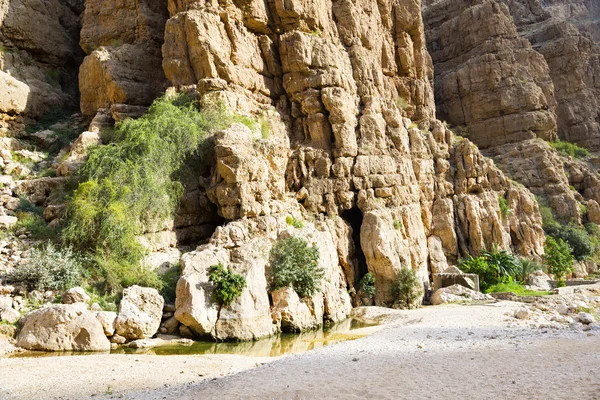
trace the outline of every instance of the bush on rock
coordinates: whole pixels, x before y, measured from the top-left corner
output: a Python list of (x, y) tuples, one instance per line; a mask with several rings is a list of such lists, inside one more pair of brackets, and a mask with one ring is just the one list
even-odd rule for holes
[(320, 290), (320, 281), (324, 275), (324, 271), (319, 265), (319, 249), (315, 246), (311, 247), (305, 239), (298, 237), (289, 237), (284, 239), (279, 240), (272, 249), (270, 254), (272, 289), (275, 290), (283, 287), (290, 286), (297, 292), (300, 297), (309, 297)]

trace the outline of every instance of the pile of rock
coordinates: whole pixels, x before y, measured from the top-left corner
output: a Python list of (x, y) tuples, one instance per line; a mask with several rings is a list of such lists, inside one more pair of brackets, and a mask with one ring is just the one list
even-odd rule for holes
[(568, 329), (584, 331), (595, 331), (600, 330), (600, 324), (597, 316), (600, 312), (600, 285), (589, 285), (585, 287), (576, 288), (573, 294), (533, 298), (533, 297), (516, 299), (527, 301), (513, 316), (522, 323), (527, 324), (532, 328), (551, 329)]
[(438, 305), (448, 303), (457, 303), (477, 301), (493, 301), (494, 299), (492, 296), (470, 289), (458, 284), (455, 284), (451, 286), (439, 289), (433, 293), (430, 301), (432, 305)]
[(151, 338), (158, 330), (162, 314), (164, 300), (156, 289), (134, 286), (124, 290), (123, 296), (118, 312), (103, 311), (96, 303), (87, 308), (90, 298), (82, 288), (73, 288), (63, 294), (63, 304), (49, 304), (28, 314), (21, 320), (22, 328), (17, 337), (17, 346), (30, 350), (57, 351), (108, 351), (116, 345), (139, 339)]

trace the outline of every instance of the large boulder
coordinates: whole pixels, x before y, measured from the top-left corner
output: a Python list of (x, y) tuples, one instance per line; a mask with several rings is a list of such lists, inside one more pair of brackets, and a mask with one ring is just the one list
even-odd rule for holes
[(152, 337), (159, 330), (164, 302), (163, 298), (156, 289), (140, 287), (136, 285), (128, 288), (123, 291), (123, 298), (119, 305), (119, 310), (115, 326), (117, 333), (129, 340), (143, 339)]
[(93, 313), (87, 310), (83, 303), (67, 305), (52, 305), (32, 312), (25, 317), (24, 325), (17, 338), (17, 346), (30, 350), (53, 351), (110, 351), (110, 343), (106, 337), (102, 326)]

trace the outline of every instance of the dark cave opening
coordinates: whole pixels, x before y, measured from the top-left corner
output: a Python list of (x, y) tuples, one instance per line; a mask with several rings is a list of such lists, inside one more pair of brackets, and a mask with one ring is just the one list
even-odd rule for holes
[(355, 273), (356, 282), (352, 282), (355, 284), (368, 272), (367, 262), (361, 246), (360, 234), (363, 221), (363, 213), (357, 206), (350, 209), (343, 211), (341, 216), (345, 221), (349, 223), (352, 229), (352, 238), (355, 248), (354, 256), (357, 263)]

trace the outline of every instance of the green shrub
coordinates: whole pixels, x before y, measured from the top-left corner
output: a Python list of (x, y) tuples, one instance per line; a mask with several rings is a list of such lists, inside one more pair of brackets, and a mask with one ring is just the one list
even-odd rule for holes
[(420, 304), (423, 294), (423, 285), (412, 269), (402, 268), (396, 277), (396, 278), (391, 287), (391, 294), (394, 300), (394, 306), (404, 309), (408, 309), (417, 308)]
[(502, 218), (505, 218), (509, 216), (512, 211), (509, 207), (508, 204), (507, 200), (502, 195), (498, 195), (498, 199), (499, 207)]
[(239, 297), (246, 286), (246, 279), (241, 275), (232, 273), (230, 270), (226, 269), (220, 262), (218, 265), (211, 266), (209, 269), (209, 281), (215, 285), (215, 290), (214, 295), (215, 299), (220, 306), (229, 306), (235, 299)]
[(595, 241), (585, 228), (576, 225), (572, 223), (567, 225), (562, 225), (558, 223), (544, 224), (544, 230), (546, 234), (556, 239), (562, 239), (571, 247), (574, 257), (579, 261), (587, 260), (596, 250)]
[(139, 277), (160, 287), (156, 274), (150, 274), (141, 264), (146, 252), (136, 238), (149, 227), (155, 226), (165, 219), (172, 217), (178, 205), (183, 189), (176, 176), (190, 157), (202, 159), (203, 141), (206, 136), (231, 124), (237, 118), (218, 106), (200, 111), (195, 106), (185, 95), (172, 98), (164, 97), (156, 100), (145, 115), (137, 120), (129, 119), (118, 124), (114, 132), (112, 143), (90, 149), (88, 158), (78, 172), (79, 186), (70, 200), (65, 215), (66, 222), (62, 237), (65, 243), (83, 252), (91, 252), (96, 263), (96, 272), (107, 274), (102, 277), (107, 287), (116, 288), (132, 283)]
[(304, 226), (303, 220), (297, 219), (291, 216), (287, 216), (286, 219), (287, 226), (288, 225), (292, 226), (298, 229), (302, 229)]
[(361, 279), (359, 283), (359, 290), (364, 297), (371, 298), (375, 295), (375, 282), (376, 280), (374, 275), (370, 272), (366, 273)]
[(14, 283), (19, 282), (25, 284), (29, 290), (64, 290), (81, 284), (83, 276), (83, 272), (81, 260), (68, 248), (60, 250), (54, 247), (53, 243), (47, 243), (44, 247), (32, 249), (26, 264), (14, 270), (7, 278), (8, 281)]
[(403, 225), (402, 221), (400, 220), (395, 220), (394, 223), (394, 227), (397, 231), (398, 230), (402, 229)]
[(535, 261), (522, 258), (519, 262), (518, 266), (518, 270), (517, 279), (520, 283), (526, 283), (533, 274), (535, 272), (539, 270), (543, 270), (543, 266)]
[(492, 286), (501, 283), (507, 283), (517, 278), (519, 274), (519, 263), (517, 259), (514, 255), (510, 254), (503, 250), (498, 250), (495, 246), (492, 251), (483, 251), (479, 257), (475, 257), (469, 256), (468, 258), (460, 260), (459, 267), (463, 272), (476, 274), (479, 276), (480, 288), (483, 293)]
[(87, 264), (87, 268), (94, 286), (100, 290), (103, 294), (110, 294), (119, 295), (123, 288), (136, 285), (155, 288), (160, 291), (163, 289), (163, 283), (155, 270), (142, 263), (132, 263), (125, 260), (118, 260), (102, 254), (97, 254), (92, 256), (90, 260)]
[(181, 265), (177, 264), (163, 273), (159, 277), (162, 282), (161, 294), (167, 303), (171, 303), (175, 302), (176, 296), (176, 287), (177, 283), (181, 276)]
[(480, 288), (483, 293), (490, 287), (498, 283), (499, 279), (496, 271), (491, 268), (484, 257), (474, 257), (470, 256), (467, 258), (459, 260), (459, 267), (464, 273), (477, 274), (479, 277)]
[(560, 238), (556, 239), (551, 236), (547, 236), (545, 246), (545, 252), (544, 259), (547, 265), (548, 272), (552, 274), (559, 283), (559, 286), (564, 286), (564, 282), (565, 276), (573, 270), (574, 258), (572, 250), (568, 244)]
[(297, 237), (290, 237), (278, 241), (271, 250), (270, 255), (271, 274), (272, 288), (275, 290), (284, 287), (290, 286), (297, 292), (300, 297), (309, 297), (320, 290), (320, 281), (324, 275), (323, 269), (319, 267), (319, 249), (315, 246), (311, 247), (305, 239)]
[(553, 142), (549, 142), (550, 145), (562, 155), (566, 156), (570, 156), (574, 158), (584, 158), (589, 155), (589, 151), (586, 149), (581, 147), (576, 144), (564, 141), (558, 140)]
[(481, 253), (481, 254), (485, 259), (490, 267), (495, 270), (500, 279), (509, 278), (515, 278), (518, 276), (519, 268), (519, 260), (513, 255), (504, 250), (499, 250), (495, 245), (491, 252), (486, 250)]
[(96, 288), (88, 286), (83, 288), (87, 291), (85, 292), (90, 296), (90, 300), (88, 303), (91, 305), (96, 303), (105, 311), (111, 311), (116, 312), (118, 309), (117, 305), (119, 302), (119, 297), (115, 294), (100, 294)]

